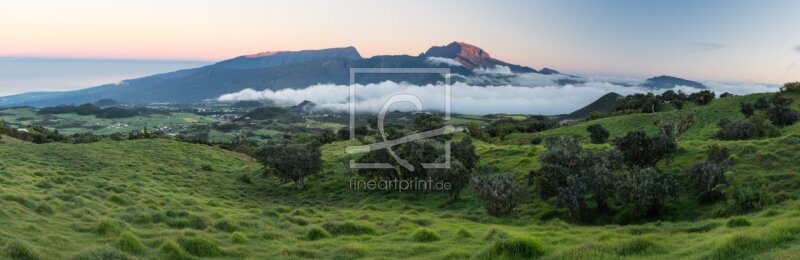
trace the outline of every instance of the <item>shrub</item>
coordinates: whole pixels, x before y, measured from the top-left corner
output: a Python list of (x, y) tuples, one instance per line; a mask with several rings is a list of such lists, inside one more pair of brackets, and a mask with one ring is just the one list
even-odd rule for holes
[(186, 251), (177, 244), (170, 240), (165, 240), (161, 245), (158, 250), (164, 259), (176, 260), (191, 259), (191, 257), (187, 255)]
[(193, 236), (189, 237), (183, 237), (178, 240), (178, 243), (189, 253), (196, 256), (203, 257), (213, 257), (220, 256), (222, 252), (217, 244), (213, 241), (207, 238), (199, 236)]
[(505, 215), (511, 213), (516, 206), (523, 201), (524, 194), (521, 187), (515, 182), (511, 174), (503, 173), (494, 173), (488, 168), (479, 168), (471, 179), (471, 184), (473, 192), (478, 199), (481, 200), (482, 204), (489, 214), (497, 216)]
[(740, 112), (746, 116), (747, 117), (751, 116), (755, 111), (755, 108), (753, 104), (751, 103), (746, 102), (742, 102), (741, 104), (740, 102)]
[(780, 129), (770, 122), (768, 117), (765, 113), (761, 112), (757, 112), (748, 119), (757, 129), (757, 133), (759, 137), (775, 137), (780, 136)]
[(14, 240), (7, 242), (3, 250), (3, 255), (10, 259), (29, 260), (41, 259), (41, 257), (35, 252), (33, 250), (28, 244)]
[(700, 106), (703, 106), (709, 104), (715, 97), (715, 93), (709, 90), (704, 90), (699, 92), (693, 93), (689, 95), (689, 100), (695, 103)]
[(141, 254), (145, 252), (146, 248), (141, 242), (138, 237), (130, 232), (123, 232), (118, 238), (115, 243), (115, 247), (121, 250), (121, 251), (136, 254)]
[(587, 130), (590, 134), (590, 138), (592, 143), (598, 144), (605, 143), (608, 138), (610, 137), (610, 133), (601, 125), (597, 124), (594, 124), (587, 127)]
[(483, 130), (479, 124), (475, 123), (468, 123), (466, 127), (467, 131), (471, 137), (477, 139), (477, 140), (486, 141), (490, 140), (490, 136)]
[(623, 158), (628, 165), (642, 167), (652, 167), (659, 161), (663, 159), (669, 159), (673, 154), (677, 152), (677, 143), (672, 139), (661, 135), (651, 136), (646, 135), (643, 131), (633, 131), (627, 133), (625, 136), (614, 141), (614, 145), (622, 154)]
[(425, 228), (421, 229), (417, 229), (412, 236), (412, 240), (416, 242), (432, 242), (441, 240), (441, 238), (435, 231), (428, 229), (423, 229)]
[(791, 109), (791, 105), (793, 101), (791, 98), (786, 98), (779, 95), (774, 95), (771, 99), (770, 107), (766, 111), (772, 124), (781, 127), (788, 126), (794, 124), (800, 117), (795, 110)]
[(751, 225), (750, 221), (747, 220), (747, 219), (740, 217), (736, 217), (728, 220), (728, 221), (726, 224), (726, 226), (732, 228), (749, 226)]
[(732, 213), (748, 213), (762, 208), (766, 203), (765, 195), (755, 188), (739, 184), (732, 184), (726, 192), (728, 203), (728, 210)]
[(724, 140), (745, 140), (755, 138), (759, 136), (759, 132), (755, 125), (749, 122), (725, 122), (721, 121), (721, 126), (720, 130), (716, 134), (717, 138)]
[(660, 215), (667, 202), (676, 198), (678, 194), (678, 183), (672, 175), (658, 172), (655, 168), (635, 168), (624, 173), (620, 178), (617, 191), (617, 197), (619, 201), (629, 208), (630, 208), (634, 215), (643, 216), (645, 215), (654, 216)]
[(373, 234), (377, 233), (373, 227), (365, 225), (352, 222), (337, 223), (333, 222), (324, 223), (322, 227), (332, 235), (354, 235)]
[(479, 258), (496, 259), (531, 259), (540, 257), (545, 254), (545, 249), (541, 242), (535, 239), (529, 238), (523, 238), (513, 237), (496, 241), (483, 252), (481, 254)]
[(531, 141), (531, 144), (536, 145), (538, 145), (542, 143), (543, 139), (541, 136), (534, 136)]
[(312, 227), (308, 232), (306, 236), (307, 239), (312, 241), (331, 237), (331, 234), (324, 230), (324, 229), (317, 227)]
[(706, 161), (709, 162), (716, 163), (718, 164), (726, 162), (730, 156), (730, 149), (726, 147), (720, 146), (716, 144), (713, 144), (708, 147), (707, 152), (707, 157)]
[(713, 201), (721, 197), (722, 197), (722, 185), (726, 184), (727, 182), (725, 175), (729, 168), (726, 164), (707, 161), (705, 162), (696, 164), (690, 168), (688, 173), (692, 182), (694, 188), (698, 194), (698, 198), (702, 201)]

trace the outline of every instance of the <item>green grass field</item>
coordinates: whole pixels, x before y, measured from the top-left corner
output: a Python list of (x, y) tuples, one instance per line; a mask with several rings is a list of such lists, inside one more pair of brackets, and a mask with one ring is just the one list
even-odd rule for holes
[[(717, 143), (731, 148), (735, 164), (731, 176), (762, 187), (780, 200), (757, 212), (740, 216), (718, 215), (719, 205), (698, 205), (686, 196), (670, 205), (670, 213), (661, 221), (628, 225), (605, 224), (597, 225), (567, 223), (557, 218), (557, 210), (533, 196), (512, 215), (500, 218), (489, 216), (467, 189), (458, 203), (446, 204), (446, 194), (350, 191), (347, 172), (341, 161), (347, 158), (343, 150), (356, 141), (337, 142), (323, 146), (323, 172), (305, 181), (308, 189), (296, 192), (293, 184), (261, 175), (261, 166), (248, 157), (212, 147), (162, 139), (80, 144), (33, 144), (0, 138), (0, 259), (190, 259), (197, 258), (292, 259), (388, 259), (405, 258), (428, 259), (520, 259), (531, 258), (556, 259), (796, 259), (800, 252), (800, 128), (799, 124), (783, 129), (781, 137), (743, 141), (722, 141), (711, 139), (719, 117), (740, 118), (738, 102), (755, 96), (720, 99), (705, 107), (696, 108), (697, 124), (680, 139), (680, 152), (671, 163), (658, 165), (668, 173), (681, 174), (694, 163), (704, 159), (707, 145)], [(496, 143), (474, 142), (482, 164), (516, 175), (521, 184), (529, 170), (538, 168), (543, 145), (529, 145), (531, 134), (516, 134)], [(538, 133), (542, 135), (573, 135), (586, 137), (586, 124), (601, 123), (616, 137), (640, 126), (653, 133), (652, 115), (636, 114), (596, 120)], [(583, 144), (588, 149), (602, 149), (610, 146)]]

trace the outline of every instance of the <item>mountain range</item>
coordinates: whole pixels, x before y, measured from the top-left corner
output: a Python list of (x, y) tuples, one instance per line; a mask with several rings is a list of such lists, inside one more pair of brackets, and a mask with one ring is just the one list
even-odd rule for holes
[[(111, 99), (127, 104), (142, 104), (163, 102), (192, 103), (217, 98), (221, 95), (240, 91), (249, 88), (257, 90), (276, 90), (288, 88), (303, 88), (317, 84), (332, 84), (343, 85), (350, 84), (350, 68), (449, 68), (454, 76), (451, 80), (482, 86), (502, 84), (519, 84), (513, 80), (514, 75), (527, 74), (551, 77), (557, 85), (581, 83), (583, 79), (546, 68), (539, 70), (502, 61), (493, 57), (481, 48), (462, 42), (454, 42), (443, 46), (434, 46), (417, 56), (403, 55), (382, 55), (365, 58), (353, 47), (336, 48), (317, 50), (267, 52), (237, 57), (206, 66), (126, 80), (116, 84), (108, 84), (80, 90), (63, 92), (33, 92), (0, 98), (0, 107), (25, 106), (41, 107), (68, 104), (90, 103), (103, 99)], [(445, 81), (440, 74), (396, 74), (359, 74), (355, 79), (355, 83), (362, 84), (377, 83), (389, 80), (414, 84), (429, 84)], [(646, 81), (643, 86), (656, 89), (674, 84), (696, 86), (683, 79), (663, 76)]]

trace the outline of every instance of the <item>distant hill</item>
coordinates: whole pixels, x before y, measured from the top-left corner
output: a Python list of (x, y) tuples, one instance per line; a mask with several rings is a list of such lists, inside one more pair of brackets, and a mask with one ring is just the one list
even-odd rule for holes
[(592, 112), (606, 112), (610, 111), (619, 99), (623, 97), (622, 95), (612, 92), (604, 95), (595, 101), (584, 107), (580, 109), (561, 117), (561, 119), (569, 119), (574, 120), (587, 118)]
[(117, 101), (113, 99), (103, 99), (96, 101), (94, 104), (95, 106), (103, 108), (104, 107), (108, 107), (117, 106), (121, 104)]
[(307, 62), (311, 61), (329, 59), (336, 59), (357, 60), (362, 58), (359, 52), (353, 47), (346, 47), (342, 48), (334, 48), (318, 50), (289, 51), (267, 52), (242, 56), (238, 57), (215, 64), (216, 67), (236, 69), (252, 69), (276, 67)]
[(669, 76), (662, 75), (662, 76), (655, 77), (647, 79), (647, 80), (639, 85), (641, 87), (657, 90), (660, 89), (667, 89), (672, 88), (676, 86), (686, 86), (701, 89), (706, 89), (707, 87), (701, 83), (680, 78)]

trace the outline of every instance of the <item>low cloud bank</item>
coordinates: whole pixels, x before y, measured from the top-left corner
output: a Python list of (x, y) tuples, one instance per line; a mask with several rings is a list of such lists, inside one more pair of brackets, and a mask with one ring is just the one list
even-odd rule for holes
[[(594, 81), (598, 78), (590, 78), (589, 82), (574, 85), (525, 87), (511, 85), (493, 86), (476, 86), (465, 83), (456, 83), (451, 86), (451, 108), (454, 113), (475, 114), (479, 115), (497, 113), (543, 114), (548, 115), (568, 113), (583, 107), (611, 91), (623, 95), (651, 92), (660, 93), (668, 89), (654, 91), (638, 87), (624, 86), (608, 82)], [(227, 94), (220, 97), (218, 101), (231, 102), (249, 100), (270, 100), (282, 105), (295, 105), (305, 100), (315, 102), (318, 108), (342, 111), (349, 111), (349, 85), (320, 84), (301, 89), (263, 90), (246, 89), (236, 93)], [(391, 96), (398, 94), (410, 94), (420, 98), (424, 110), (443, 110), (445, 103), (445, 87), (441, 85), (415, 85), (388, 81), (376, 84), (356, 85), (356, 109), (360, 111), (378, 111)], [(724, 92), (736, 94), (745, 94), (759, 92), (775, 92), (780, 87), (760, 84), (737, 84), (718, 82), (704, 83), (718, 95)], [(700, 90), (684, 86), (677, 86), (671, 89), (675, 91), (680, 90), (690, 94)], [(392, 110), (412, 110), (408, 103), (392, 105)], [(602, 79), (615, 82), (633, 82), (629, 79), (621, 80), (604, 78)]]

